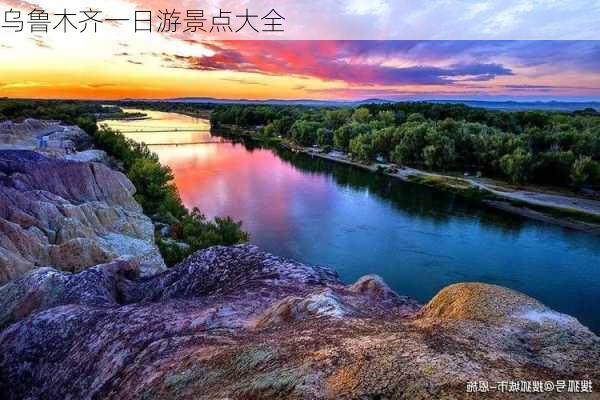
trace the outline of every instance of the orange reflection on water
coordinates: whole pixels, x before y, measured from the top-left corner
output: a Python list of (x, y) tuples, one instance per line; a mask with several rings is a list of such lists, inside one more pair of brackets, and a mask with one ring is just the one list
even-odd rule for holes
[(172, 169), (176, 186), (183, 202), (189, 208), (198, 207), (208, 218), (228, 216), (244, 222), (244, 228), (251, 233), (264, 231), (267, 226), (270, 233), (283, 239), (295, 233), (290, 228), (297, 205), (306, 203), (299, 200), (307, 191), (321, 199), (319, 208), (328, 208), (327, 177), (304, 174), (279, 158), (269, 150), (261, 149), (248, 150), (241, 144), (229, 143), (218, 137), (211, 136), (209, 121), (176, 114), (129, 109), (130, 113), (140, 111), (148, 114), (148, 120), (106, 121), (110, 127), (122, 131), (128, 138), (148, 144), (161, 143), (150, 147), (159, 157), (160, 161)]
[[(216, 216), (230, 216), (237, 220), (244, 220), (244, 227), (251, 232), (256, 230), (252, 225), (255, 220), (268, 226), (271, 230), (287, 236), (289, 232), (289, 221), (293, 212), (295, 190), (289, 189), (296, 186), (303, 177), (300, 172), (280, 160), (270, 151), (261, 149), (250, 152), (242, 144), (224, 143), (213, 143), (187, 146), (153, 146), (152, 150), (156, 152), (163, 163), (170, 166), (173, 171), (175, 182), (184, 203), (188, 208), (197, 207), (209, 218)], [(262, 191), (258, 196), (257, 190)]]
[(202, 118), (195, 118), (179, 114), (129, 108), (123, 108), (124, 112), (135, 113), (143, 113), (147, 115), (144, 119), (128, 120), (111, 120), (105, 122), (110, 126), (116, 129), (123, 130), (157, 131), (164, 130), (169, 130), (175, 128), (182, 130), (189, 129), (208, 132), (210, 131), (210, 122)]

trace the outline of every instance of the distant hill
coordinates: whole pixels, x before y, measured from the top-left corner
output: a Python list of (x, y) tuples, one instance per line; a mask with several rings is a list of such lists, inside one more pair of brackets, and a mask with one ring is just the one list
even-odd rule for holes
[(262, 104), (269, 105), (298, 105), (318, 107), (320, 106), (324, 107), (337, 106), (353, 106), (357, 103), (353, 101), (335, 100), (324, 100), (304, 99), (292, 100), (274, 99), (262, 100), (240, 99), (220, 99), (204, 97), (200, 97), (198, 98), (178, 98), (163, 100), (169, 102), (203, 103), (216, 104), (233, 104), (256, 105)]
[(552, 101), (543, 102), (541, 101), (530, 101), (526, 102), (516, 101), (488, 101), (466, 100), (428, 100), (427, 102), (433, 103), (452, 104), (464, 104), (469, 106), (492, 109), (511, 110), (536, 110), (559, 111), (572, 111), (583, 110), (587, 108), (592, 108), (600, 112), (600, 102), (574, 102)]
[[(324, 107), (343, 106), (354, 107), (366, 104), (377, 104), (418, 101), (423, 102), (445, 104), (464, 104), (470, 106), (490, 109), (509, 110), (536, 110), (559, 111), (574, 111), (592, 108), (600, 112), (600, 102), (590, 101), (591, 102), (545, 101), (498, 101), (476, 100), (404, 100), (382, 99), (376, 98), (360, 100), (327, 100), (305, 99), (288, 100), (280, 99), (257, 100), (247, 99), (222, 99), (207, 97), (188, 97), (184, 98), (176, 98), (161, 100), (148, 100), (151, 101), (158, 101), (192, 103), (218, 104), (267, 105), (283, 105), (292, 106), (297, 105), (317, 107)], [(127, 99), (125, 101), (139, 101), (141, 100)]]

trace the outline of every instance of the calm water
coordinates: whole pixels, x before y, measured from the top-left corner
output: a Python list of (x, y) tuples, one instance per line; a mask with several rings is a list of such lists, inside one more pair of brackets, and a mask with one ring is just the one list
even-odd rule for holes
[[(270, 252), (305, 262), (335, 267), (344, 281), (352, 282), (364, 274), (378, 273), (397, 291), (425, 302), (443, 287), (456, 282), (477, 281), (502, 285), (524, 292), (560, 311), (573, 315), (596, 332), (600, 332), (600, 237), (581, 233), (517, 217), (483, 207), (435, 190), (368, 173), (359, 169), (308, 156), (232, 143), (210, 135), (208, 122), (170, 113), (149, 112), (151, 119), (139, 121), (108, 121), (109, 125), (127, 132), (127, 136), (140, 141), (160, 144), (151, 146), (163, 162), (173, 169), (176, 184), (187, 207), (198, 207), (209, 217), (229, 215), (243, 222), (243, 226), (251, 235), (251, 242)], [(166, 143), (189, 143), (178, 145), (163, 145)]]

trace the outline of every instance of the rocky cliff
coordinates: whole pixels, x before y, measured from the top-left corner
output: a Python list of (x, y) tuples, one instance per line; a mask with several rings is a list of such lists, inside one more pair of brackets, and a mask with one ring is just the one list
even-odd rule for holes
[(51, 158), (36, 152), (25, 150), (0, 150), (0, 283), (17, 278), (33, 268), (48, 266), (70, 271), (77, 271), (127, 255), (140, 264), (143, 275), (149, 275), (165, 269), (164, 263), (154, 243), (153, 226), (133, 197), (135, 189), (129, 180), (122, 174), (98, 163), (77, 162), (59, 158)]
[[(596, 385), (600, 376), (600, 339), (573, 318), (551, 310), (531, 298), (504, 288), (476, 283), (449, 286), (423, 307), (411, 299), (397, 295), (379, 278), (368, 275), (352, 285), (343, 285), (331, 269), (305, 265), (264, 253), (252, 246), (215, 247), (195, 254), (176, 267), (152, 278), (138, 279), (138, 269), (128, 261), (118, 260), (73, 274), (43, 267), (0, 288), (0, 391), (6, 399), (235, 399), (314, 398), (409, 399), (467, 398), (467, 381), (518, 381), (591, 380)], [(564, 393), (528, 394), (533, 398), (563, 398)], [(485, 398), (507, 398), (508, 394), (491, 391)]]
[(124, 175), (101, 164), (108, 158), (102, 150), (90, 149), (92, 138), (77, 126), (64, 125), (59, 122), (26, 119), (20, 122), (6, 121), (0, 123), (0, 284), (19, 277), (28, 271), (40, 267), (50, 267), (75, 272), (122, 257), (139, 264), (143, 277), (165, 270), (165, 265), (154, 242), (154, 228), (149, 218), (145, 216), (133, 196), (135, 188)]

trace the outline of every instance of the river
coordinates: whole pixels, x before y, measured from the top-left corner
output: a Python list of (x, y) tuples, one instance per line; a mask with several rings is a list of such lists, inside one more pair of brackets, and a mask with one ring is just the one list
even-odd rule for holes
[(574, 316), (596, 333), (600, 333), (600, 237), (530, 220), (491, 209), (444, 192), (378, 175), (353, 167), (305, 155), (235, 143), (211, 135), (209, 121), (171, 113), (144, 111), (150, 119), (126, 121), (103, 121), (134, 140), (146, 142), (165, 164), (172, 168), (181, 197), (187, 208), (197, 207), (208, 217), (228, 215), (243, 222), (243, 228), (250, 233), (251, 242), (272, 253), (305, 262), (333, 267), (344, 281), (350, 283), (365, 274), (379, 274), (397, 292), (426, 302), (443, 287), (456, 282), (476, 281), (497, 284), (521, 291), (560, 311)]

